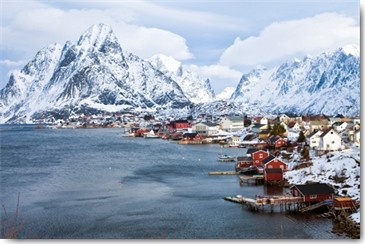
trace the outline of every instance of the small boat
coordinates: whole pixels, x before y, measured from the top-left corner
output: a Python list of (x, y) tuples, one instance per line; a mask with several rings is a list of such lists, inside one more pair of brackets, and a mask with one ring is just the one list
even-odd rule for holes
[(155, 134), (153, 130), (149, 131), (151, 132), (145, 133), (144, 134), (144, 138), (147, 139), (154, 139), (161, 138), (159, 136)]
[(235, 160), (236, 159), (232, 156), (229, 156), (225, 154), (223, 154), (219, 157), (218, 161), (221, 162), (234, 162)]

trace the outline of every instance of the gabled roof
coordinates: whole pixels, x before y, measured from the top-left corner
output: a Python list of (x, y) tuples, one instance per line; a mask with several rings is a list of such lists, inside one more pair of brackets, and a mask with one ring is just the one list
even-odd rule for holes
[(309, 139), (310, 138), (315, 135), (318, 134), (318, 136), (322, 134), (323, 132), (319, 130), (317, 131), (315, 131), (308, 135)]
[(268, 138), (271, 143), (273, 143), (282, 138), (276, 135), (273, 135)]
[(209, 127), (215, 127), (220, 125), (215, 123), (209, 122), (201, 122), (201, 124), (203, 124)]
[(324, 137), (326, 135), (331, 131), (335, 132), (337, 135), (338, 135), (336, 131), (331, 128), (330, 129), (324, 130), (322, 134), (321, 133), (320, 137)]
[(243, 124), (243, 119), (245, 118), (242, 117), (234, 116), (230, 116), (226, 118), (229, 120), (235, 122), (242, 122)]
[(184, 132), (183, 137), (194, 137), (199, 133), (185, 133)]
[(297, 185), (292, 186), (291, 188), (293, 188), (293, 187), (297, 188), (299, 192), (303, 195), (307, 195), (322, 194), (332, 194), (334, 193), (334, 189), (328, 185), (327, 184), (319, 183), (315, 183), (315, 184)]
[(265, 164), (271, 161), (276, 157), (271, 154), (269, 156), (264, 159), (263, 159), (262, 163)]
[(268, 152), (262, 149), (258, 149), (255, 151), (251, 153), (253, 154), (258, 153), (260, 151), (267, 153), (268, 153)]
[(237, 163), (239, 161), (252, 162), (252, 158), (250, 157), (243, 156), (239, 156), (238, 158), (237, 156)]
[(249, 154), (251, 154), (259, 150), (260, 149), (254, 148), (248, 148), (246, 153)]

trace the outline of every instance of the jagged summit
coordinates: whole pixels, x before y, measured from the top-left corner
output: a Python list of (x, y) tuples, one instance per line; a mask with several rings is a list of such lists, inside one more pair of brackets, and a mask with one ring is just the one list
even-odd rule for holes
[(204, 103), (213, 101), (215, 98), (214, 90), (211, 87), (209, 78), (203, 78), (198, 75), (182, 65), (180, 61), (176, 60), (172, 57), (167, 56), (162, 54), (151, 56), (148, 60), (155, 68), (165, 73), (172, 79), (176, 81), (183, 91), (186, 96), (194, 103)]
[(360, 57), (360, 46), (355, 44), (350, 45), (350, 44), (345, 46), (340, 49), (341, 50), (347, 55), (351, 55), (355, 57)]
[(227, 114), (240, 112), (257, 114), (262, 113), (271, 114), (290, 113), (295, 114), (360, 115), (360, 50), (358, 45), (348, 45), (335, 51), (288, 61), (275, 68), (269, 69), (258, 67), (242, 76), (230, 99), (224, 100), (225, 96), (219, 96), (220, 102), (216, 100), (209, 78), (201, 77), (177, 60), (161, 54), (145, 60), (123, 49), (110, 26), (102, 24), (96, 24), (87, 29), (76, 42), (69, 41), (62, 45), (54, 43), (40, 50), (31, 61), (26, 64), (23, 69), (12, 73), (6, 86), (0, 90), (0, 123), (31, 123), (35, 120), (50, 121), (61, 118), (66, 119), (73, 114), (92, 114), (104, 112), (137, 112), (145, 111), (153, 113), (175, 113), (191, 111), (195, 114), (202, 113)]
[(96, 24), (84, 32), (76, 43), (66, 42), (62, 49), (60, 44), (53, 44), (41, 51), (20, 71), (12, 74), (6, 87), (0, 91), (0, 123), (11, 122), (24, 123), (43, 118), (67, 118), (70, 114), (85, 113), (94, 113), (106, 111), (113, 112), (142, 110), (155, 111), (162, 108), (183, 108), (191, 103), (176, 82), (164, 73), (153, 67), (150, 63), (131, 54), (125, 57), (121, 47), (111, 28), (103, 24)]
[(330, 53), (323, 53), (317, 56), (307, 56), (301, 60), (288, 61), (276, 68), (270, 70), (260, 69), (256, 69), (247, 74), (243, 75), (237, 87), (230, 100), (238, 102), (244, 102), (259, 107), (266, 112), (277, 113), (283, 113), (287, 112), (301, 114), (325, 114), (332, 115), (336, 114), (355, 115), (360, 115), (360, 58), (356, 54), (356, 48), (347, 46)]

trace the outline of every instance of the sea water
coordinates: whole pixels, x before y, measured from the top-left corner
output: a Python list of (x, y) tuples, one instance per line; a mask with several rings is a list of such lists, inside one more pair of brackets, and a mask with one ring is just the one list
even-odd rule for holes
[[(270, 209), (254, 212), (243, 205), (225, 201), (223, 197), (241, 195), (253, 198), (257, 195), (272, 194), (278, 195), (286, 193), (289, 189), (252, 184), (240, 184), (239, 175), (207, 175), (211, 171), (234, 171), (234, 162), (217, 162), (218, 156), (223, 153), (233, 156), (243, 156), (246, 149), (238, 148), (222, 148), (217, 144), (203, 145), (179, 145), (174, 141), (125, 137), (122, 128), (104, 129), (40, 129), (33, 126), (0, 126), (1, 144), (1, 194), (0, 199), (10, 220), (15, 213), (19, 193), (18, 224), (22, 228), (18, 238), (57, 239), (236, 239), (341, 239), (348, 238), (332, 233), (332, 220), (318, 217), (313, 214), (300, 214), (293, 212), (281, 212), (277, 208), (272, 213)], [(3, 209), (2, 218), (5, 214)]]

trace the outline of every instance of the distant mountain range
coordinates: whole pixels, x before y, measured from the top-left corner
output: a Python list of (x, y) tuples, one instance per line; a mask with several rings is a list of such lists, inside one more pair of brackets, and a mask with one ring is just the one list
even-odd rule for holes
[(330, 53), (324, 53), (315, 57), (306, 57), (302, 60), (296, 60), (285, 62), (277, 68), (269, 70), (262, 67), (255, 69), (247, 74), (243, 75), (236, 89), (232, 95), (230, 101), (240, 102), (260, 107), (263, 111), (273, 113), (316, 114), (337, 115), (335, 114), (352, 115), (360, 115), (360, 52), (359, 47), (351, 45), (341, 48), (334, 52)]
[[(7, 84), (0, 92), (0, 123), (30, 123), (35, 120), (42, 120), (66, 119), (71, 115), (86, 113), (117, 112), (139, 112), (162, 113), (181, 111), (188, 114), (194, 112), (194, 114), (203, 113), (221, 114), (234, 112), (247, 113), (282, 113), (286, 112), (302, 114), (333, 114), (360, 115), (360, 60), (359, 49), (352, 45), (334, 52), (284, 63), (279, 68), (268, 70), (264, 68), (258, 68), (247, 74), (243, 75), (236, 89), (227, 89), (226, 93), (216, 97), (208, 79), (200, 76), (184, 68), (180, 62), (161, 54), (145, 60), (122, 49), (111, 28), (103, 23), (91, 27), (82, 35), (76, 43), (67, 42), (65, 45), (53, 44), (39, 51), (31, 61), (25, 65), (23, 69), (12, 73)], [(233, 90), (233, 94), (227, 99)]]

